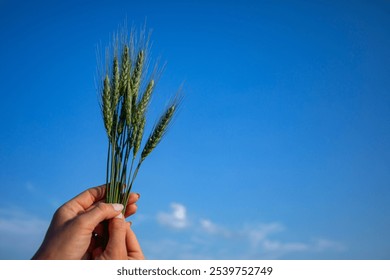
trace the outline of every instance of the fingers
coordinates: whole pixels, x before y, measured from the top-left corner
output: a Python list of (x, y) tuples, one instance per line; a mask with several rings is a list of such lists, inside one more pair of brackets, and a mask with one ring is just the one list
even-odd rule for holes
[(136, 236), (132, 230), (130, 226), (130, 223), (125, 223), (127, 224), (126, 229), (126, 240), (127, 254), (129, 259), (137, 260), (141, 260), (145, 259), (141, 248)]
[(105, 185), (101, 185), (101, 186), (94, 187), (86, 190), (75, 197), (63, 205), (65, 206), (69, 209), (73, 210), (76, 214), (77, 213), (87, 210), (90, 207), (95, 203), (101, 200), (105, 197), (105, 189), (106, 191)]
[(138, 193), (130, 193), (128, 201), (128, 206), (129, 204), (133, 204), (135, 203), (139, 200), (140, 196), (140, 194)]
[[(138, 193), (130, 193), (126, 208), (125, 215), (126, 218), (136, 213), (137, 209), (137, 207), (136, 203), (139, 199), (140, 198), (140, 194)], [(104, 196), (102, 199), (97, 202), (105, 202)], [(92, 204), (90, 207), (85, 210), (88, 210), (94, 206)], [(102, 187), (105, 189), (104, 184)]]
[[(92, 188), (88, 189), (75, 197), (66, 203), (61, 207), (61, 213), (69, 219), (85, 212), (85, 211), (89, 212), (92, 208), (93, 210), (97, 204), (104, 201), (106, 192), (106, 185), (102, 185)], [(137, 211), (137, 207), (135, 203), (139, 200), (140, 195), (135, 193), (130, 193), (125, 213), (125, 218), (133, 214)]]
[(135, 203), (139, 200), (140, 196), (138, 193), (130, 193), (130, 194), (127, 205), (125, 213), (125, 217), (127, 217), (133, 214), (137, 211), (137, 205)]
[(110, 204), (99, 202), (96, 206), (92, 208), (88, 211), (84, 213), (79, 215), (74, 221), (75, 223), (79, 223), (79, 226), (87, 230), (93, 231), (97, 226), (101, 222), (105, 220), (111, 219), (119, 215), (122, 219), (123, 216), (121, 212), (123, 209), (123, 204)]
[(109, 221), (109, 238), (104, 254), (107, 259), (127, 259), (126, 240), (126, 223), (123, 217), (115, 218)]

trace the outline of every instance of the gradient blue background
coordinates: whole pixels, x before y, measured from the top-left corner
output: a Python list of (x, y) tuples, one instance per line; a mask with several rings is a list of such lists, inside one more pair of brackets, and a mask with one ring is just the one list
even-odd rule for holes
[(167, 61), (167, 67), (157, 88), (150, 120), (156, 119), (158, 113), (183, 82), (185, 96), (179, 116), (164, 140), (143, 165), (133, 191), (141, 193), (138, 214), (131, 219), (147, 258), (155, 259), (390, 259), (390, 1), (30, 1), (0, 0), (0, 7), (0, 196), (0, 259), (29, 259), (40, 244), (52, 215), (61, 204), (85, 189), (104, 182), (107, 143), (99, 109), (96, 85), (97, 45), (106, 46), (110, 41), (110, 36), (127, 17), (128, 25), (142, 26), (145, 21), (152, 30), (152, 57)]

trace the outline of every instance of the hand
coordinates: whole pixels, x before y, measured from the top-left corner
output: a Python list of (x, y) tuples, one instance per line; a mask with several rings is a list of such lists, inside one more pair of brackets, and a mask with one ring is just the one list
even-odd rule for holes
[[(143, 258), (142, 252), (135, 236), (125, 221), (121, 212), (124, 207), (120, 204), (107, 204), (102, 201), (105, 195), (105, 186), (92, 188), (87, 190), (66, 203), (57, 210), (53, 218), (42, 245), (32, 259), (88, 259), (92, 257), (97, 258), (111, 259), (118, 258)], [(135, 203), (138, 199), (140, 195), (131, 194), (126, 208), (125, 215), (127, 216), (135, 213), (136, 209)], [(103, 246), (97, 237), (103, 238), (107, 239), (103, 230), (102, 221), (108, 222), (108, 230), (109, 236), (107, 246)], [(130, 254), (123, 255), (124, 250)]]

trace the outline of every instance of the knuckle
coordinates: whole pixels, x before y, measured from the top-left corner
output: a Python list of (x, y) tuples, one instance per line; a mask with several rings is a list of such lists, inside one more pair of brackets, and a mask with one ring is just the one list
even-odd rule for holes
[(53, 215), (53, 219), (58, 220), (66, 220), (70, 218), (74, 212), (67, 204), (65, 204), (63, 205), (57, 209)]
[(100, 202), (98, 203), (97, 203), (96, 207), (100, 212), (105, 213), (109, 210), (110, 210), (109, 207), (110, 209), (109, 205), (105, 204), (107, 203)]
[(81, 228), (85, 225), (88, 220), (86, 219), (84, 215), (81, 215), (79, 216), (75, 219), (73, 221), (73, 225), (77, 228)]

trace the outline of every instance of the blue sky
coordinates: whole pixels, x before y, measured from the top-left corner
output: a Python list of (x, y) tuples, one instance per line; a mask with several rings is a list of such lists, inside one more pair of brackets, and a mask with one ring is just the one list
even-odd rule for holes
[(390, 259), (390, 5), (388, 1), (33, 1), (4, 1), (0, 3), (0, 79), (1, 83), (0, 122), (0, 195), (0, 259), (29, 259), (39, 245), (54, 211), (64, 202), (85, 189), (104, 183), (107, 141), (99, 109), (96, 85), (96, 47), (108, 45), (110, 36), (127, 17), (128, 25), (142, 26), (145, 21), (152, 30), (152, 59), (167, 61), (167, 67), (157, 87), (149, 120), (153, 120), (184, 81), (185, 98), (178, 117), (164, 140), (143, 165), (133, 190), (141, 194), (137, 216), (130, 219), (148, 259)]

